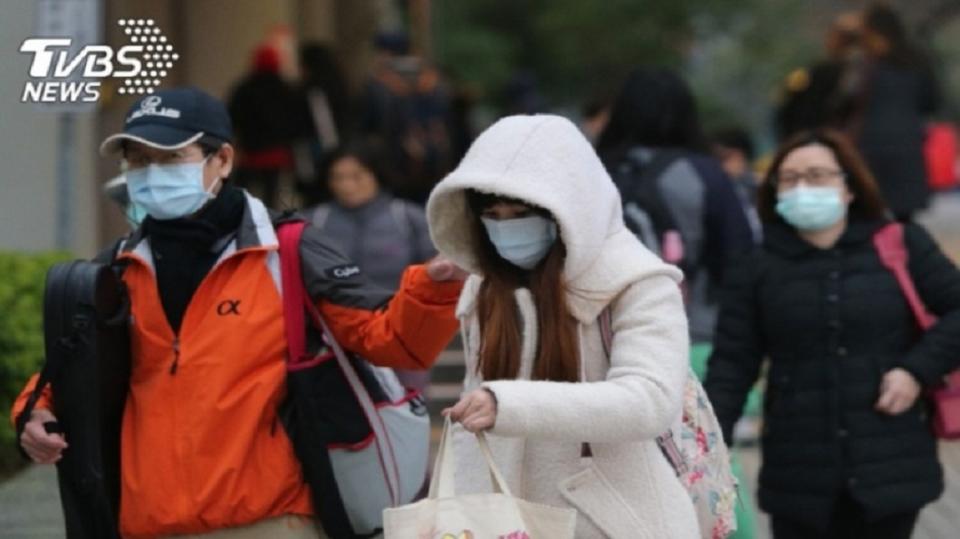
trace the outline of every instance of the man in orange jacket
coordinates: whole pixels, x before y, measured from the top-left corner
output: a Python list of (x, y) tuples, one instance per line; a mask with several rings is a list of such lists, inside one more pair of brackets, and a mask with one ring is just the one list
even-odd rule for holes
[[(222, 103), (195, 88), (177, 88), (141, 98), (128, 113), (124, 131), (104, 140), (101, 153), (122, 152), (130, 200), (149, 215), (113, 255), (127, 264), (122, 276), (131, 298), (132, 375), (123, 419), (120, 526), (123, 537), (158, 537), (191, 534), (208, 537), (318, 537), (310, 523), (310, 495), (288, 437), (276, 427), (279, 406), (286, 393), (286, 354), (277, 239), (269, 213), (260, 201), (226, 181), (235, 162), (230, 120)], [(445, 259), (406, 269), (399, 292), (393, 295), (370, 284), (362, 272), (316, 229), (306, 228), (299, 248), (306, 287), (339, 343), (381, 366), (428, 369), (457, 329), (454, 310), (465, 273)], [(19, 439), (24, 450), (36, 463), (56, 463), (69, 446), (60, 434), (46, 434), (42, 424), (54, 420), (51, 393), (44, 393)], [(12, 417), (17, 417), (37, 382), (34, 375), (14, 405)]]

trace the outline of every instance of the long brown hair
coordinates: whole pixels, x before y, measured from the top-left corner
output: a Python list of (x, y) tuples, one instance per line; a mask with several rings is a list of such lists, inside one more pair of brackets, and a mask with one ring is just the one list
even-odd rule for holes
[(833, 129), (817, 129), (799, 132), (789, 139), (778, 149), (767, 172), (766, 177), (758, 192), (758, 211), (763, 221), (769, 223), (783, 220), (776, 211), (777, 197), (777, 179), (782, 163), (790, 153), (801, 147), (816, 144), (825, 146), (831, 150), (845, 175), (845, 181), (854, 198), (849, 208), (849, 217), (873, 220), (885, 218), (886, 208), (874, 177), (863, 159), (845, 135)]
[(482, 210), (502, 201), (519, 202), (546, 216), (550, 213), (523, 201), (469, 191), (467, 195), (474, 245), (478, 246), (477, 259), (484, 279), (479, 290), (477, 309), (479, 319), (481, 340), (477, 370), (484, 380), (514, 379), (519, 375), (522, 340), (522, 323), (514, 294), (516, 289), (527, 286), (531, 292), (537, 312), (539, 335), (532, 375), (532, 380), (579, 381), (579, 367), (577, 326), (567, 304), (563, 273), (566, 251), (561, 237), (556, 241), (544, 259), (533, 270), (525, 271), (506, 261), (498, 254), (480, 220)]

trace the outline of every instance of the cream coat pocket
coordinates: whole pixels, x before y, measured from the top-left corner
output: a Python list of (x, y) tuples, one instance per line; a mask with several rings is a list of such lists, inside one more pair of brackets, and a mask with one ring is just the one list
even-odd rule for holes
[(650, 526), (644, 526), (635, 513), (602, 472), (591, 460), (588, 467), (557, 484), (563, 497), (583, 515), (590, 519), (592, 523), (611, 539), (637, 539), (653, 537), (642, 531)]

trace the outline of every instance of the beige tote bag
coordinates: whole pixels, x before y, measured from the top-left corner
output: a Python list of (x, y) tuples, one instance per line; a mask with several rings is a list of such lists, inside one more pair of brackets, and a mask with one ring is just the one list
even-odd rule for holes
[(450, 419), (446, 419), (427, 499), (397, 508), (389, 508), (384, 511), (384, 539), (574, 539), (576, 510), (571, 508), (558, 508), (533, 503), (513, 497), (508, 486), (497, 467), (483, 433), (476, 435), (484, 459), (491, 473), (495, 493), (455, 495), (455, 459)]

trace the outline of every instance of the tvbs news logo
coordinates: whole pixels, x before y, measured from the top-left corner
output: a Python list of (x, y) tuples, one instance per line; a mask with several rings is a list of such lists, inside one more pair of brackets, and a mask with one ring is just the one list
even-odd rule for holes
[(131, 43), (116, 50), (108, 45), (86, 45), (76, 51), (73, 40), (68, 38), (28, 38), (21, 44), (20, 53), (33, 54), (29, 74), (32, 79), (25, 83), (20, 102), (39, 103), (93, 103), (101, 97), (103, 80), (116, 78), (118, 94), (141, 95), (153, 93), (180, 57), (152, 19), (122, 19), (117, 22)]

